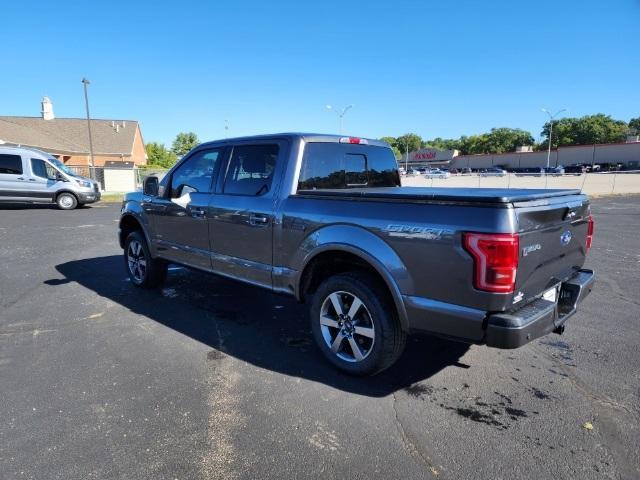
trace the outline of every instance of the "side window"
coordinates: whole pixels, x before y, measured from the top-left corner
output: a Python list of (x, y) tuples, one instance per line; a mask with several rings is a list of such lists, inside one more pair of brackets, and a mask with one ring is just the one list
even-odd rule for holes
[(188, 193), (205, 192), (210, 192), (216, 176), (218, 168), (222, 155), (222, 150), (218, 149), (214, 150), (204, 150), (196, 152), (174, 171), (171, 178), (170, 198), (178, 198)]
[(238, 146), (234, 147), (230, 161), (224, 186), (224, 193), (230, 194), (256, 196), (263, 195), (270, 191), (272, 185), (274, 173), (279, 152), (279, 146), (276, 144), (265, 144), (261, 145), (252, 145)]
[(0, 154), (0, 174), (6, 174), (21, 175), (23, 172), (22, 164), (22, 160), (21, 156), (17, 155), (4, 154)]
[(55, 169), (48, 164), (44, 161), (40, 159), (33, 159), (32, 157), (31, 162), (32, 173), (37, 176), (42, 178), (49, 179), (56, 179), (56, 174)]

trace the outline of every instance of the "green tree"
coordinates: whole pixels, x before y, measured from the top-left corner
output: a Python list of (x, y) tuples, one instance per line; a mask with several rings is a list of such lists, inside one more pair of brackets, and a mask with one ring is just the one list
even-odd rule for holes
[(393, 151), (396, 158), (396, 159), (400, 159), (402, 155), (402, 154), (400, 150), (397, 145), (397, 139), (394, 137), (387, 137), (389, 136), (380, 138), (380, 140), (387, 142), (391, 147)]
[(445, 139), (438, 137), (424, 142), (424, 147), (434, 148), (444, 150), (461, 150), (461, 143), (459, 139)]
[(178, 133), (172, 145), (171, 151), (179, 158), (183, 156), (200, 143), (198, 138), (196, 134), (192, 132), (182, 132)]
[(408, 151), (411, 152), (421, 149), (423, 146), (423, 142), (422, 138), (418, 135), (414, 133), (408, 133), (396, 138), (396, 142), (395, 145), (402, 155), (405, 155), (408, 147)]
[(157, 142), (150, 142), (145, 145), (145, 149), (147, 156), (147, 165), (165, 168), (169, 168), (175, 164), (177, 160), (176, 155), (162, 144)]
[(470, 154), (475, 154), (492, 153), (487, 151), (488, 150), (487, 146), (488, 142), (486, 134), (479, 134), (481, 135), (461, 136), (460, 139), (460, 150), (461, 154), (465, 155)]
[[(595, 115), (589, 115), (578, 118), (570, 117), (563, 118), (554, 122), (551, 144), (554, 149), (559, 146), (572, 145), (582, 145), (602, 143), (613, 143), (623, 141), (628, 130), (629, 126), (626, 122), (612, 119), (611, 116), (599, 113)], [(542, 143), (542, 148), (547, 148), (549, 139), (550, 122), (546, 122), (540, 135), (546, 138)]]
[(489, 133), (484, 135), (484, 144), (482, 147), (483, 153), (493, 153), (497, 154), (501, 153), (514, 152), (518, 146), (530, 145), (534, 145), (535, 141), (530, 132), (521, 129), (503, 128), (493, 128)]
[(632, 135), (636, 135), (640, 134), (640, 117), (636, 117), (638, 118), (633, 118), (629, 121), (628, 125), (629, 129), (629, 133)]

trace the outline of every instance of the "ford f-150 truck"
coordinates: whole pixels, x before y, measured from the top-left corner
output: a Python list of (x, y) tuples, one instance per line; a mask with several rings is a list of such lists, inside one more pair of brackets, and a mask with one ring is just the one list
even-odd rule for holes
[(402, 353), (408, 333), (424, 332), (465, 342), (512, 349), (551, 332), (562, 333), (566, 321), (593, 287), (594, 272), (582, 268), (595, 231), (588, 199), (577, 190), (418, 188), (401, 187), (396, 159), (389, 145), (379, 140), (315, 134), (276, 134), (216, 141), (199, 145), (178, 162), (162, 179), (147, 177), (142, 191), (125, 195), (118, 232), (126, 269), (133, 285), (149, 288), (157, 286), (165, 279), (168, 262), (194, 268), (294, 296), (308, 305), (314, 339), (325, 357), (343, 372), (359, 375), (374, 374), (392, 365)]

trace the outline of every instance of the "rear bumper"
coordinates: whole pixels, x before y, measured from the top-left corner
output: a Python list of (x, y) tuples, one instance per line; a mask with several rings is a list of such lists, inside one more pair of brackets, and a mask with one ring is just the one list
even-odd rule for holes
[(577, 311), (577, 307), (592, 290), (595, 279), (594, 271), (589, 270), (580, 270), (569, 280), (561, 284), (557, 303), (540, 298), (518, 310), (514, 312), (494, 314), (488, 317), (485, 340), (487, 345), (495, 348), (508, 349), (517, 348), (531, 341), (554, 331), (561, 332), (564, 328), (564, 323)]
[(492, 347), (504, 349), (517, 348), (531, 341), (554, 331), (561, 332), (567, 319), (575, 313), (578, 305), (589, 294), (593, 287), (595, 276), (592, 270), (580, 270), (571, 278), (561, 284), (557, 303), (540, 298), (526, 305), (517, 311), (491, 314), (483, 310), (475, 309), (419, 297), (403, 296), (404, 305), (407, 313), (408, 330), (412, 332), (424, 332), (468, 343), (485, 344)]

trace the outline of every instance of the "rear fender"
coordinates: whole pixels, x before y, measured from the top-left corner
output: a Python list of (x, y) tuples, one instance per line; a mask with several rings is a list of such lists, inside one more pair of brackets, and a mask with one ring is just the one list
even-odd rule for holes
[(302, 291), (301, 278), (306, 266), (319, 254), (329, 251), (343, 251), (359, 257), (373, 268), (383, 279), (391, 294), (403, 328), (408, 329), (407, 313), (401, 295), (414, 291), (413, 282), (408, 270), (394, 250), (381, 239), (372, 233), (360, 227), (349, 225), (333, 225), (318, 230), (309, 235), (302, 243), (294, 256), (292, 266), (298, 273), (295, 283), (295, 294), (297, 299), (302, 299)]

